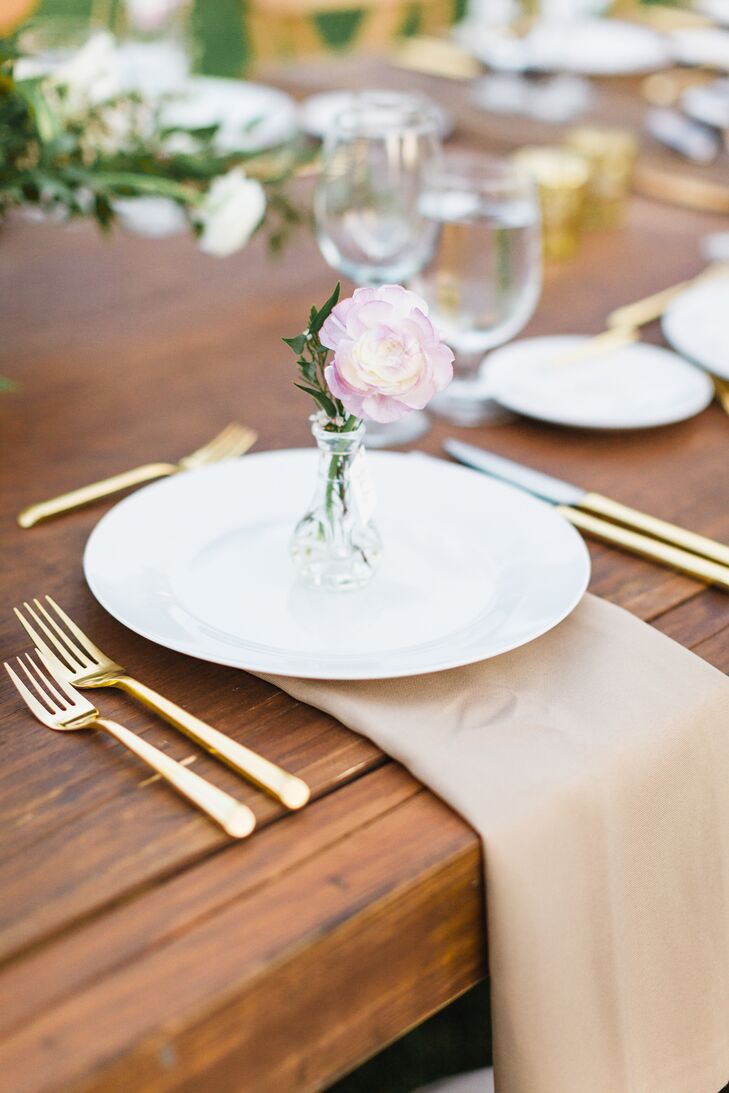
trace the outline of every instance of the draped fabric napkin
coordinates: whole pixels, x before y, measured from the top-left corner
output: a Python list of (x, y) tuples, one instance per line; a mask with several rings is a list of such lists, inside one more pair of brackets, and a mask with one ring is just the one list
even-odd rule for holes
[(588, 595), (569, 619), (536, 642), (492, 660), (432, 675), (387, 681), (324, 682), (275, 677), (272, 681), (295, 697), (327, 711), (395, 757), (474, 826), (483, 840), (496, 1086), (497, 1093), (716, 1093), (729, 1079), (729, 679), (691, 653), (619, 608)]

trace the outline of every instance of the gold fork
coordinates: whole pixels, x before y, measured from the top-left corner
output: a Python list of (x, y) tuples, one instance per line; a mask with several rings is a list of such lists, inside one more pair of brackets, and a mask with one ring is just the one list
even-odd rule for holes
[(44, 598), (53, 611), (53, 616), (37, 598), (33, 600), (35, 607), (25, 602), (25, 616), (18, 608), (14, 608), (15, 614), (33, 643), (44, 655), (58, 660), (68, 682), (79, 688), (115, 687), (134, 697), (215, 756), (291, 809), (301, 808), (309, 800), (310, 790), (305, 782), (222, 733), (127, 674), (124, 669), (104, 654), (69, 617), (49, 595)]
[(252, 447), (258, 437), (254, 430), (233, 422), (204, 446), (175, 463), (155, 463), (147, 464), (77, 489), (51, 499), (28, 506), (19, 513), (17, 521), (21, 527), (28, 528), (46, 519), (86, 505), (120, 491), (183, 471), (192, 469), (243, 455)]
[(5, 667), (14, 685), (33, 714), (46, 727), (59, 731), (73, 731), (86, 728), (96, 728), (105, 731), (152, 768), (179, 792), (215, 821), (230, 835), (236, 838), (242, 838), (250, 834), (255, 826), (255, 816), (249, 808), (170, 757), (120, 724), (101, 717), (98, 710), (63, 679), (50, 659), (45, 661), (47, 676), (32, 656), (26, 654), (27, 665), (20, 657), (16, 658), (19, 667), (25, 675), (35, 695), (6, 661)]

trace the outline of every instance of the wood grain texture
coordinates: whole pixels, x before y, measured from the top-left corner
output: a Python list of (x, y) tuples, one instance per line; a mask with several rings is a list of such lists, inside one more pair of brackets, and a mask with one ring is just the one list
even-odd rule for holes
[[(464, 990), (486, 972), (479, 846), (472, 830), (367, 741), (243, 672), (194, 661), (139, 639), (106, 615), (90, 596), (80, 571), (84, 542), (107, 504), (23, 532), (13, 522), (21, 506), (140, 462), (180, 457), (236, 418), (258, 429), (261, 449), (308, 444), (307, 401), (292, 388), (292, 359), (279, 337), (298, 328), (310, 305), (327, 297), (334, 279), (310, 239), (302, 236), (278, 263), (266, 259), (261, 240), (226, 262), (204, 257), (185, 239), (100, 241), (90, 226), (54, 227), (13, 221), (0, 228), (0, 373), (16, 377), (20, 391), (0, 400), (0, 651), (5, 660), (26, 648), (9, 608), (23, 599), (50, 591), (97, 641), (139, 677), (242, 742), (302, 775), (312, 784), (316, 801), (299, 815), (288, 815), (124, 695), (98, 695), (101, 708), (180, 759), (194, 755), (194, 768), (240, 796), (255, 810), (261, 828), (246, 844), (235, 846), (111, 741), (89, 734), (65, 739), (30, 722), (10, 686), (0, 683), (0, 1081), (14, 1092), (125, 1090), (317, 1090)], [(691, 422), (651, 432), (615, 435), (572, 432), (527, 421), (459, 433), (469, 440), (714, 537), (729, 540), (729, 419), (715, 405)], [(575, 262), (549, 268), (542, 302), (529, 333), (597, 331), (607, 311), (699, 270), (698, 238), (726, 221), (634, 198), (625, 230), (588, 236)], [(725, 671), (729, 668), (729, 597), (638, 559), (592, 543), (593, 591), (633, 611)], [(510, 121), (507, 133), (468, 106), (464, 87), (435, 81), (459, 119), (458, 140), (497, 151), (533, 134)], [(353, 61), (327, 78), (395, 85), (402, 76)], [(438, 422), (421, 446), (435, 455), (454, 428)], [(313, 75), (294, 73), (299, 91), (315, 85)], [(607, 100), (618, 111), (623, 84)]]

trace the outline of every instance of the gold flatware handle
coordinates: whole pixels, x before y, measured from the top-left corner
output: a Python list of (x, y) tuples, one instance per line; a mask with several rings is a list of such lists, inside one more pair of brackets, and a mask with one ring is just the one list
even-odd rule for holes
[(611, 523), (605, 520), (569, 506), (557, 506), (558, 511), (579, 530), (592, 537), (637, 555), (675, 569), (699, 580), (729, 592), (729, 568), (669, 544), (653, 539), (646, 535)]
[(123, 490), (175, 473), (178, 469), (177, 465), (166, 463), (147, 464), (77, 489), (51, 499), (31, 505), (21, 511), (17, 518), (18, 525), (28, 529), (43, 520), (84, 506)]
[(729, 185), (700, 177), (668, 172), (663, 167), (638, 163), (633, 178), (633, 188), (635, 192), (668, 203), (709, 212), (724, 213), (729, 212)]
[(684, 291), (693, 285), (727, 274), (729, 267), (726, 263), (717, 262), (710, 265), (695, 277), (675, 284), (640, 300), (613, 310), (607, 317), (606, 324), (608, 328), (639, 327), (661, 318), (669, 304)]
[(243, 838), (251, 833), (255, 826), (255, 816), (249, 808), (170, 757), (122, 725), (104, 718), (97, 718), (93, 725), (104, 730), (153, 769), (182, 795), (213, 819), (232, 837)]
[(618, 523), (682, 549), (729, 567), (729, 546), (635, 509), (597, 493), (589, 492), (580, 500), (578, 507), (582, 510)]
[(478, 61), (455, 43), (446, 39), (414, 36), (403, 40), (394, 53), (392, 59), (397, 66), (410, 70), (432, 75), (459, 80), (473, 78), (481, 74), (481, 66)]
[(714, 376), (715, 394), (724, 412), (729, 415), (729, 382)]
[(116, 682), (125, 692), (136, 698), (213, 755), (225, 761), (229, 766), (261, 788), (265, 790), (290, 809), (300, 809), (309, 801), (310, 789), (303, 780), (283, 770), (275, 764), (215, 729), (147, 686), (129, 676), (120, 676)]
[(689, 280), (678, 283), (633, 303), (618, 308), (612, 311), (607, 317), (606, 323), (609, 328), (638, 327), (647, 324), (660, 318), (669, 303), (693, 282)]
[(608, 351), (636, 341), (639, 334), (634, 329), (610, 329), (591, 337), (574, 348), (556, 356), (545, 362), (545, 367), (559, 367), (583, 362)]

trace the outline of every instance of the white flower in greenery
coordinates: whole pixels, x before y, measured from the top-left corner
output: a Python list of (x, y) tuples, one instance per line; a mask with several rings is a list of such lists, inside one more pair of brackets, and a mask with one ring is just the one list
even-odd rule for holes
[(115, 59), (114, 37), (109, 32), (97, 32), (91, 36), (83, 46), (53, 71), (50, 80), (54, 87), (64, 89), (63, 112), (67, 117), (84, 116), (91, 107), (102, 104), (119, 95), (121, 91)]
[(128, 232), (151, 238), (161, 238), (189, 230), (189, 222), (182, 207), (175, 201), (163, 196), (154, 195), (129, 198), (116, 198), (113, 203), (114, 210), (123, 228)]
[(227, 256), (244, 247), (263, 219), (266, 206), (265, 192), (260, 183), (247, 177), (241, 168), (235, 168), (213, 182), (196, 212), (196, 220), (201, 229), (199, 244), (203, 252), (220, 257)]
[(125, 6), (129, 22), (141, 32), (151, 32), (164, 29), (178, 10), (187, 6), (187, 0), (126, 0)]

